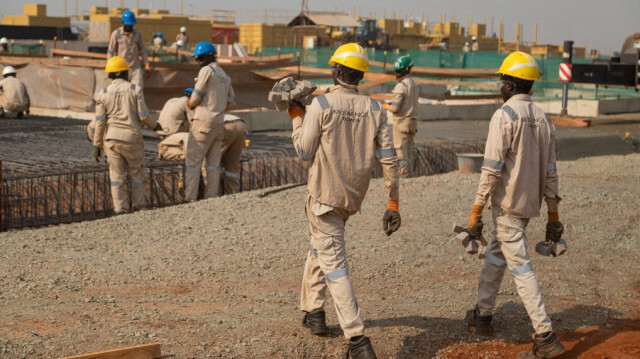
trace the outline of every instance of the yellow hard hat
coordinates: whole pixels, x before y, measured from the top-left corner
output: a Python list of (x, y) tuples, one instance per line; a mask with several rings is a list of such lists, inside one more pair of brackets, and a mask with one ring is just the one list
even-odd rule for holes
[(540, 78), (540, 74), (537, 63), (531, 55), (527, 53), (518, 51), (512, 53), (506, 57), (497, 73), (510, 76), (524, 80), (535, 81)]
[(118, 56), (114, 56), (107, 60), (105, 71), (107, 73), (114, 73), (118, 72), (127, 71), (130, 69), (128, 63), (123, 58)]
[(364, 72), (369, 72), (369, 61), (368, 56), (363, 47), (355, 43), (349, 43), (339, 47), (334, 53), (328, 62), (330, 65), (339, 64), (349, 68)]

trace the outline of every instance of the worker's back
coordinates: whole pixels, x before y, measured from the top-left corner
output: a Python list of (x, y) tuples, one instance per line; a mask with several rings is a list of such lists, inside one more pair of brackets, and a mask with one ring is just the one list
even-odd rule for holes
[(103, 106), (107, 122), (106, 140), (112, 139), (130, 142), (136, 142), (142, 138), (142, 123), (140, 118), (148, 118), (148, 111), (144, 101), (141, 87), (130, 83), (122, 79), (115, 79), (112, 84), (100, 91), (96, 97), (97, 106)]
[(12, 76), (8, 76), (0, 81), (0, 88), (2, 92), (1, 96), (2, 100), (1, 106), (6, 110), (12, 112), (21, 112), (26, 110), (29, 104), (29, 100), (26, 87), (20, 80)]
[(161, 111), (157, 122), (162, 126), (162, 135), (168, 136), (178, 132), (184, 132), (188, 131), (189, 123), (188, 121), (191, 117), (191, 112), (187, 106), (188, 96), (181, 96), (183, 97), (171, 98), (166, 102)]
[(402, 100), (399, 110), (393, 114), (393, 119), (408, 119), (412, 118), (417, 119), (417, 115), (419, 95), (419, 88), (411, 76), (407, 75), (395, 85), (393, 92), (395, 100), (397, 94), (401, 94)]

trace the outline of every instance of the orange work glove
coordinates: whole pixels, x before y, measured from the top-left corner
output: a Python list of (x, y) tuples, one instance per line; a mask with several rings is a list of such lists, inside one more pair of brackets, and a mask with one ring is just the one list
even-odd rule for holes
[(548, 212), (548, 221), (546, 227), (546, 234), (545, 238), (547, 242), (548, 241), (558, 242), (561, 238), (564, 230), (564, 226), (562, 224), (559, 220), (559, 215), (557, 211), (553, 212)]
[(482, 236), (483, 225), (482, 220), (482, 213), (484, 205), (473, 204), (473, 207), (469, 222), (469, 233), (471, 238), (476, 239)]
[(398, 201), (389, 199), (388, 202), (388, 206), (383, 216), (383, 229), (388, 237), (394, 232), (398, 230), (401, 224), (401, 218), (399, 212), (399, 205)]
[(383, 109), (388, 110), (389, 104), (387, 103), (383, 103), (382, 106)]
[(299, 106), (293, 105), (289, 105), (287, 109), (287, 112), (292, 120), (298, 117), (304, 117), (305, 112), (304, 109), (300, 108)]
[(187, 103), (188, 108), (192, 110), (196, 107), (190, 102), (192, 101), (188, 100)]

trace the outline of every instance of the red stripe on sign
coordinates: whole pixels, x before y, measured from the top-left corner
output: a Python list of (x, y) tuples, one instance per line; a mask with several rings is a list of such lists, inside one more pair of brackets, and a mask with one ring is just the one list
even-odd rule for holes
[(571, 65), (569, 64), (561, 63), (559, 69), (559, 80), (564, 81), (570, 81), (571, 77)]

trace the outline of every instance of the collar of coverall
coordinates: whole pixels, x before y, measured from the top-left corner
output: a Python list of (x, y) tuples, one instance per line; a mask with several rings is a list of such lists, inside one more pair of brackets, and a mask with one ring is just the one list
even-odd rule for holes
[(407, 78), (411, 77), (411, 75), (412, 74), (408, 73), (407, 74), (399, 78), (397, 78), (397, 81), (400, 82)]
[(531, 96), (526, 94), (517, 94), (508, 99), (510, 100), (508, 100), (505, 104), (509, 103), (513, 101), (524, 101), (531, 102)]
[(328, 88), (328, 92), (339, 92), (343, 91), (346, 92), (359, 93), (359, 91), (356, 85), (347, 85), (337, 84), (339, 85), (335, 85)]

